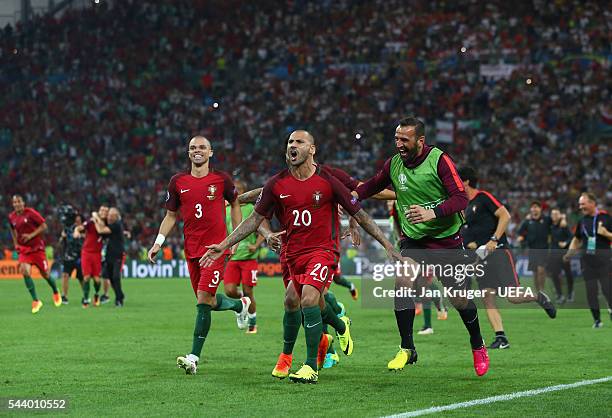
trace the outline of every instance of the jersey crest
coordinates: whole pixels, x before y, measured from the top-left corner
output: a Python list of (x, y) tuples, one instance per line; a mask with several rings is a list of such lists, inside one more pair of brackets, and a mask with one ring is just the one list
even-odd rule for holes
[(321, 205), (322, 198), (323, 196), (321, 192), (319, 191), (315, 191), (312, 196), (313, 202), (313, 207), (315, 208), (319, 208)]
[(214, 200), (216, 196), (215, 194), (217, 190), (217, 187), (213, 184), (211, 184), (208, 188), (209, 195), (207, 196), (209, 200)]

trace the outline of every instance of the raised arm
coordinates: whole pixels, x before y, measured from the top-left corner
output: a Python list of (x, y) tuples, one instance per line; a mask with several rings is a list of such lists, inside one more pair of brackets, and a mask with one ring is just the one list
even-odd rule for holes
[(385, 163), (383, 167), (375, 176), (360, 184), (352, 194), (357, 197), (361, 200), (366, 199), (377, 194), (387, 187), (391, 183), (390, 172), (391, 159), (388, 159)]
[(153, 245), (148, 252), (148, 258), (151, 263), (155, 263), (155, 258), (161, 247), (167, 235), (169, 234), (176, 223), (177, 214), (175, 211), (167, 210), (166, 214), (160, 225), (158, 235)]
[(94, 222), (94, 225), (98, 234), (105, 235), (111, 234), (111, 230), (99, 216), (97, 212), (93, 212), (92, 214), (92, 218)]

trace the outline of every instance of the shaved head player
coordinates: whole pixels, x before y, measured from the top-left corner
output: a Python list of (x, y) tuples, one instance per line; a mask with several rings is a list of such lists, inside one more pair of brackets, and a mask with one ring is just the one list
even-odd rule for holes
[(336, 214), (338, 203), (369, 233), (380, 242), (391, 257), (401, 261), (400, 256), (381, 231), (344, 186), (322, 166), (314, 163), (316, 149), (314, 137), (308, 131), (296, 130), (289, 136), (286, 149), (288, 168), (269, 179), (264, 186), (253, 213), (228, 237), (218, 244), (209, 246), (209, 250), (200, 261), (205, 266), (213, 264), (233, 245), (255, 231), (264, 218), (271, 218), (275, 211), (286, 233), (285, 255), (293, 285), (299, 295), (303, 315), (307, 350), (306, 362), (299, 371), (288, 375), (292, 381), (304, 383), (314, 383), (318, 382), (317, 358), (318, 348), (322, 333), (322, 310), (325, 305), (322, 293), (333, 274), (340, 259), (336, 237), (339, 232)]

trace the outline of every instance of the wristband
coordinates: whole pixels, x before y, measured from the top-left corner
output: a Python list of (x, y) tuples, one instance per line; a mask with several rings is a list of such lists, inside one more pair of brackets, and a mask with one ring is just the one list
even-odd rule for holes
[(155, 244), (162, 246), (165, 240), (165, 236), (162, 234), (158, 234), (158, 235), (155, 240)]

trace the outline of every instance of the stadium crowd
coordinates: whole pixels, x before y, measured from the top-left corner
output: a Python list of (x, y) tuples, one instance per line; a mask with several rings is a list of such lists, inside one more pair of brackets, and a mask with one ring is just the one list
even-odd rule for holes
[[(19, 193), (50, 220), (49, 242), (60, 236), (54, 208), (68, 202), (87, 213), (103, 202), (120, 207), (133, 236), (128, 252), (133, 256), (154, 239), (168, 178), (180, 168), (187, 168), (186, 142), (196, 131), (212, 139), (215, 165), (254, 186), (284, 166), (284, 137), (296, 127), (309, 128), (318, 139), (318, 160), (340, 167), (359, 178), (370, 177), (388, 156), (397, 119), (411, 113), (426, 120), (428, 143), (437, 143), (461, 165), (478, 166), (483, 186), (509, 204), (515, 224), (522, 220), (532, 199), (573, 212), (580, 192), (587, 189), (601, 197), (604, 208), (612, 203), (609, 185), (612, 177), (610, 56), (612, 11), (602, 2), (581, 0), (509, 2), (494, 0), (484, 5), (476, 1), (443, 2), (386, 0), (364, 1), (176, 1), (169, 2), (137, 1), (102, 2), (87, 9), (66, 12), (60, 17), (39, 16), (30, 25), (4, 28), (0, 33), (0, 215), (6, 220), (12, 193)], [(371, 206), (372, 214), (386, 218), (385, 206)], [(2, 243), (10, 247), (11, 237), (3, 227)], [(440, 132), (450, 124), (451, 134)]]

